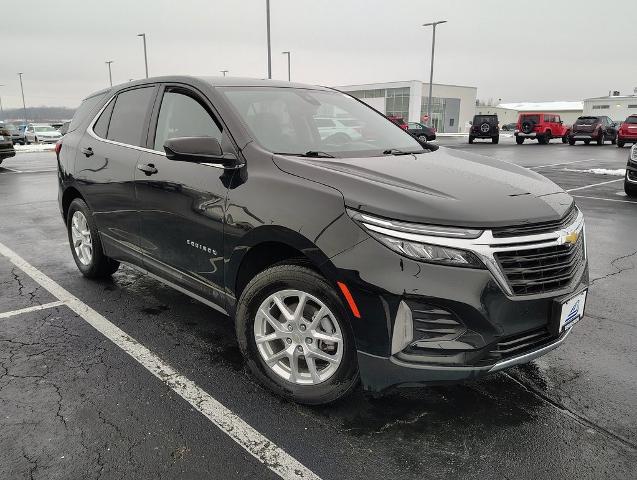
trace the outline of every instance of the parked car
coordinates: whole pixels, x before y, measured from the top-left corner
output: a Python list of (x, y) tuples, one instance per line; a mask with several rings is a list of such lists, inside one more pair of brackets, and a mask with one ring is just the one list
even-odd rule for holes
[(422, 142), (428, 141), (432, 141), (436, 139), (436, 131), (432, 128), (421, 123), (415, 122), (410, 122), (406, 125), (408, 125), (407, 131), (415, 137)]
[(634, 144), (631, 148), (628, 161), (626, 170), (624, 186), (625, 192), (628, 196), (633, 197), (637, 197), (637, 144)]
[[(13, 124), (9, 123), (5, 124), (4, 125), (4, 129), (8, 131), (12, 139), (12, 141), (14, 145), (20, 143), (20, 144), (24, 144), (24, 134), (20, 132), (18, 128)], [(2, 125), (0, 125), (1, 129)]]
[(28, 124), (25, 131), (25, 140), (27, 144), (36, 143), (55, 143), (62, 137), (61, 133), (50, 125), (44, 124)]
[(611, 141), (612, 144), (615, 144), (617, 139), (617, 131), (612, 120), (606, 116), (580, 116), (574, 123), (570, 134), (568, 138), (568, 143), (573, 146), (578, 141), (582, 141), (588, 146), (592, 140), (596, 141), (598, 145), (603, 145), (605, 141)]
[(539, 144), (548, 144), (552, 138), (560, 138), (564, 144), (568, 141), (568, 135), (570, 131), (570, 127), (564, 124), (559, 115), (554, 113), (536, 112), (532, 113), (523, 113), (519, 115), (515, 132), (516, 143), (519, 145), (523, 144), (526, 139), (537, 139)]
[[(122, 261), (144, 270), (152, 277), (232, 317), (240, 348), (252, 373), (272, 391), (303, 404), (325, 404), (350, 393), (360, 380), (368, 391), (381, 391), (399, 384), (459, 382), (527, 362), (561, 345), (583, 314), (588, 280), (583, 217), (569, 194), (541, 175), (510, 163), (419, 142), (370, 107), (333, 89), (268, 80), (174, 76), (138, 80), (93, 94), (78, 109), (65, 136), (56, 144), (60, 210), (67, 229), (71, 253), (80, 272), (91, 279), (111, 275)], [(315, 120), (318, 112), (342, 112), (365, 127), (362, 138), (343, 143), (320, 137)]]
[(391, 115), (388, 115), (387, 118), (396, 124), (401, 128), (404, 130), (408, 130), (408, 125), (405, 121), (404, 118)]
[(499, 124), (497, 115), (474, 115), (469, 134), (468, 141), (471, 145), (476, 138), (481, 139), (491, 139), (492, 143), (496, 144), (499, 143)]
[(15, 151), (12, 136), (9, 130), (4, 127), (4, 125), (0, 124), (0, 165), (4, 159), (15, 156)]
[(514, 131), (516, 128), (516, 122), (511, 122), (513, 123), (508, 123), (504, 125), (503, 125), (501, 129), (504, 131)]
[(637, 143), (637, 114), (635, 115), (629, 115), (626, 119), (621, 125), (617, 131), (617, 145), (620, 149), (627, 143)]

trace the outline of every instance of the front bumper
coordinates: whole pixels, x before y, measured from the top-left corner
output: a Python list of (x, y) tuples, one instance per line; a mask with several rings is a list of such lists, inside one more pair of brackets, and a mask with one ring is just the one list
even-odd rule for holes
[(61, 138), (62, 137), (50, 138), (42, 138), (38, 137), (38, 142), (42, 144), (54, 144), (58, 142)]
[[(585, 257), (570, 283), (557, 290), (539, 294), (515, 295), (504, 290), (499, 279), (488, 269), (454, 267), (419, 262), (400, 256), (370, 237), (352, 248), (333, 257), (327, 275), (347, 284), (357, 304), (361, 318), (351, 318), (357, 348), (361, 381), (366, 390), (381, 391), (396, 385), (452, 383), (476, 378), (516, 364), (527, 362), (561, 345), (568, 333), (559, 333), (559, 304), (588, 286), (588, 266)], [(413, 318), (413, 339), (398, 350), (394, 349), (400, 307), (408, 306)]]
[(4, 144), (0, 145), (0, 158), (4, 159), (5, 158), (13, 157), (16, 153), (12, 143), (8, 143), (10, 144)]

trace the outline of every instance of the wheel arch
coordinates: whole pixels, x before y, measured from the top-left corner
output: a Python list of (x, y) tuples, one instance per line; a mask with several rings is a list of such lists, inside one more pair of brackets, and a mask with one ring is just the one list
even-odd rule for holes
[(86, 201), (80, 192), (74, 186), (69, 186), (63, 192), (61, 205), (62, 209), (62, 213), (65, 223), (68, 215), (68, 210), (72, 201), (77, 198), (79, 198), (86, 202)]

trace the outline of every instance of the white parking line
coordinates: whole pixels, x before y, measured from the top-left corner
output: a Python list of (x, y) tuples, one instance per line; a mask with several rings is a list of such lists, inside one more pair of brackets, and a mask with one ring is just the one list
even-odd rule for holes
[(611, 199), (598, 197), (589, 196), (573, 195), (573, 197), (578, 198), (592, 199), (606, 201), (614, 202), (627, 203), (637, 205), (637, 202), (633, 201), (615, 199)]
[(570, 189), (567, 189), (566, 192), (578, 191), (580, 190), (603, 185), (611, 183), (620, 181), (624, 181), (624, 178), (618, 178), (620, 179), (616, 179), (608, 181), (598, 183), (584, 186)]
[(11, 172), (18, 173), (22, 173), (22, 171), (8, 167), (4, 166), (3, 168), (0, 164), (0, 168), (8, 170)]
[(571, 164), (578, 163), (595, 160), (596, 159), (588, 158), (590, 159), (586, 159), (573, 161), (559, 163), (544, 165), (527, 167), (525, 168), (533, 169), (540, 168), (544, 168), (556, 166), (567, 165)]
[(245, 450), (283, 479), (298, 480), (302, 479), (321, 480), (317, 475), (256, 430), (189, 379), (182, 375), (148, 349), (142, 345), (89, 306), (81, 301), (2, 243), (0, 243), (0, 253), (22, 271), (68, 307), (159, 379), (172, 390), (177, 393)]
[(38, 305), (17, 310), (6, 312), (0, 312), (0, 319), (31, 312), (38, 311), (59, 306), (64, 305), (64, 302), (60, 301), (52, 302), (46, 304)]

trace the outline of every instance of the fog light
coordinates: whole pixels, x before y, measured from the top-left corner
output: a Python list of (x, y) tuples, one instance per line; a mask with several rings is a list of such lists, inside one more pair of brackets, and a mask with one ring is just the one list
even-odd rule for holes
[(395, 320), (392, 341), (391, 355), (393, 355), (401, 351), (413, 341), (413, 324), (411, 308), (402, 300), (399, 305)]

